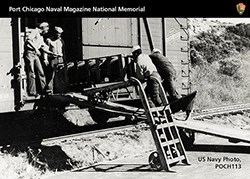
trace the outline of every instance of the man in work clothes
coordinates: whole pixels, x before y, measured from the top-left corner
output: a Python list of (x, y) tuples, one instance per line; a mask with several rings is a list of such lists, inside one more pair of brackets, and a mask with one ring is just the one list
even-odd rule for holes
[(149, 56), (152, 60), (153, 63), (156, 67), (158, 72), (163, 80), (162, 86), (163, 85), (165, 91), (169, 94), (170, 99), (170, 103), (171, 102), (175, 101), (181, 97), (176, 90), (175, 84), (176, 74), (176, 70), (175, 70), (173, 65), (169, 59), (163, 55), (159, 49), (153, 49), (151, 54)]
[[(189, 95), (191, 96), (186, 98), (181, 98), (181, 94), (180, 96), (177, 91), (175, 86), (176, 72), (173, 65), (169, 59), (163, 55), (159, 49), (153, 49), (151, 54), (148, 56), (151, 58), (153, 63), (156, 67), (160, 75), (163, 80), (162, 84), (165, 91), (169, 94), (171, 106), (172, 112), (177, 112), (181, 110), (186, 112), (186, 119), (188, 119), (189, 118), (193, 108), (194, 98), (196, 94), (196, 91)], [(176, 101), (180, 98), (179, 102)]]
[[(42, 22), (44, 23), (39, 24), (37, 28), (36, 29), (32, 29), (30, 34), (27, 35), (27, 38), (24, 45), (24, 57), (25, 67), (27, 75), (27, 92), (29, 96), (33, 96), (37, 97), (39, 96), (36, 85), (36, 78), (35, 71), (36, 69), (38, 79), (39, 81), (38, 85), (39, 84), (41, 88), (40, 93), (43, 93), (45, 89), (46, 82), (44, 73), (40, 59), (41, 55), (41, 51), (52, 55), (56, 55), (46, 50), (46, 47), (43, 36), (48, 33), (49, 29), (49, 24), (46, 22)], [(47, 63), (47, 61), (44, 62)]]
[(152, 62), (149, 56), (145, 54), (142, 54), (142, 51), (139, 45), (137, 45), (132, 48), (132, 53), (134, 61), (136, 65), (136, 72), (135, 74), (136, 78), (142, 82), (145, 82), (145, 80), (147, 84), (145, 90), (147, 96), (149, 100), (149, 103), (150, 107), (160, 106), (162, 102), (159, 95), (159, 84), (154, 80), (149, 77), (154, 77), (160, 80), (160, 75), (159, 75), (155, 66)]
[(62, 32), (63, 34), (63, 29), (60, 27), (55, 27), (53, 36), (47, 39), (46, 42), (48, 46), (50, 51), (54, 53), (60, 55), (56, 57), (52, 55), (48, 56), (49, 63), (48, 68), (48, 77), (47, 81), (48, 89), (46, 89), (52, 93), (60, 93), (67, 92), (68, 88), (68, 81), (67, 68), (67, 64), (65, 54), (65, 44), (62, 38), (61, 37)]

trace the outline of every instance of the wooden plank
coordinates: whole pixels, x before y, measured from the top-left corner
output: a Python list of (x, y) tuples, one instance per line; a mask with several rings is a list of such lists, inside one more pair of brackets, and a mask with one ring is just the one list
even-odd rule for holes
[(101, 47), (95, 46), (83, 46), (84, 56), (85, 59), (90, 58), (100, 57), (105, 56), (113, 55), (118, 53), (121, 54), (131, 54), (131, 48), (116, 47), (103, 47), (99, 46)]
[(133, 43), (137, 37), (136, 35), (132, 34), (136, 29), (132, 29), (132, 22), (134, 22), (134, 18), (82, 18), (82, 36), (83, 50), (84, 58), (90, 58), (100, 56), (105, 56), (114, 54), (119, 53), (130, 54)]
[(188, 121), (174, 121), (178, 128), (179, 127), (192, 130), (192, 131), (216, 136), (229, 139), (236, 139), (241, 141), (244, 142), (250, 143), (250, 131), (243, 130), (230, 127), (216, 124), (214, 124), (202, 121), (190, 120), (186, 120)]
[(167, 141), (163, 142), (161, 142), (162, 147), (167, 147), (168, 145), (172, 145), (180, 142), (179, 139), (174, 139), (170, 141), (165, 140)]
[(124, 81), (119, 82), (107, 83), (101, 84), (97, 84), (99, 85), (95, 88), (92, 88), (86, 89), (82, 92), (85, 94), (90, 94), (102, 91), (110, 91), (120, 88), (128, 87), (129, 85), (129, 83)]
[(159, 129), (173, 127), (174, 125), (174, 123), (172, 122), (170, 123), (163, 123), (162, 125), (162, 123), (158, 125), (157, 125), (156, 129), (159, 130)]

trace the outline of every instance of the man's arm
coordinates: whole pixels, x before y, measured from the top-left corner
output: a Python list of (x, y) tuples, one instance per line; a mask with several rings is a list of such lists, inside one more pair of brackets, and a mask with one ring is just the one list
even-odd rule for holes
[(41, 50), (45, 53), (52, 56), (57, 57), (61, 57), (61, 55), (59, 55), (53, 52), (51, 52), (46, 44), (45, 44), (41, 46)]
[(148, 59), (144, 56), (139, 56), (138, 59), (138, 64), (140, 67), (142, 75), (146, 78), (148, 78), (151, 74), (152, 73), (151, 70), (150, 71), (148, 64), (149, 66), (148, 62), (149, 64), (148, 60), (150, 59)]
[(30, 47), (34, 50), (35, 50), (38, 55), (40, 56), (41, 54), (38, 48), (34, 45), (33, 40), (35, 38), (36, 38), (38, 32), (35, 30), (31, 30), (31, 33), (27, 35), (26, 44), (26, 45)]
[(137, 62), (136, 64), (135, 73), (135, 77), (143, 83), (145, 80), (143, 72), (143, 70), (139, 64)]
[(41, 50), (49, 55), (56, 57), (60, 57), (62, 55), (59, 55), (50, 51), (43, 47), (41, 47)]
[(65, 43), (63, 39), (61, 39), (62, 45), (63, 61), (64, 59), (65, 64), (67, 64), (66, 52), (65, 47)]
[(27, 42), (26, 40), (27, 45), (29, 45), (32, 49), (33, 47), (33, 51), (34, 49), (36, 53), (39, 57), (41, 54), (39, 50), (33, 43), (31, 39), (27, 39)]

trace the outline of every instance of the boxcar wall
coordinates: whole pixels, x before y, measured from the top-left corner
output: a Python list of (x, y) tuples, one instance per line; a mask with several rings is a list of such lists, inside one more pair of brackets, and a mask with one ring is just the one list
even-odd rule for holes
[(172, 62), (177, 72), (177, 89), (182, 94), (188, 94), (191, 90), (189, 74), (190, 73), (189, 58), (189, 36), (187, 26), (187, 18), (147, 18), (149, 33), (147, 33), (144, 22), (142, 18), (82, 18), (82, 45), (83, 59), (119, 54), (123, 54), (130, 55), (132, 46), (138, 44), (142, 46), (143, 53), (149, 54), (151, 51), (149, 41), (149, 34), (154, 47), (160, 49)]
[[(11, 79), (14, 78), (7, 74), (13, 66), (15, 60), (12, 58), (18, 56), (14, 54), (22, 54), (23, 46), (22, 40), (23, 38), (24, 29), (29, 28), (35, 28), (35, 24), (40, 22), (47, 21), (53, 26), (61, 26), (64, 30), (63, 36), (66, 46), (67, 60), (70, 62), (77, 62), (85, 59), (120, 54), (131, 55), (131, 50), (132, 46), (138, 44), (142, 47), (143, 53), (150, 54), (149, 34), (154, 47), (160, 49), (173, 63), (177, 71), (177, 85), (178, 91), (182, 94), (186, 94), (190, 92), (189, 65), (189, 41), (187, 27), (187, 18), (147, 18), (149, 33), (148, 33), (142, 18), (77, 18), (73, 19), (69, 18), (31, 18), (19, 19), (18, 23), (20, 23), (19, 36), (15, 38), (16, 34), (13, 31), (12, 18), (0, 18), (1, 29), (0, 38), (1, 41), (0, 46), (0, 69), (1, 67), (0, 74), (0, 112), (10, 111), (14, 111), (14, 97), (13, 90), (11, 87)], [(16, 38), (20, 40), (19, 45), (19, 49), (14, 48), (13, 41), (16, 41)]]
[(14, 111), (14, 95), (13, 90), (11, 87), (11, 79), (12, 79), (11, 75), (7, 75), (8, 72), (12, 69), (13, 65), (13, 50), (12, 37), (12, 33), (11, 18), (0, 18), (0, 42), (1, 40), (0, 47), (0, 112)]

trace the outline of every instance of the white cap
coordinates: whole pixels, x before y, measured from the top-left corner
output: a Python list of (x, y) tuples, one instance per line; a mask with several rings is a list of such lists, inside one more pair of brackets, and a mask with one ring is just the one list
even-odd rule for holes
[(160, 50), (156, 48), (155, 47), (152, 51), (152, 53), (156, 53), (157, 52), (161, 53), (161, 50)]
[(132, 51), (132, 53), (137, 50), (142, 48), (138, 45), (134, 45), (136, 46), (133, 46)]
[(40, 29), (42, 27), (49, 27), (49, 24), (47, 22), (43, 22), (39, 24)]
[(55, 26), (55, 30), (59, 33), (62, 33), (63, 31), (64, 30), (60, 27)]

